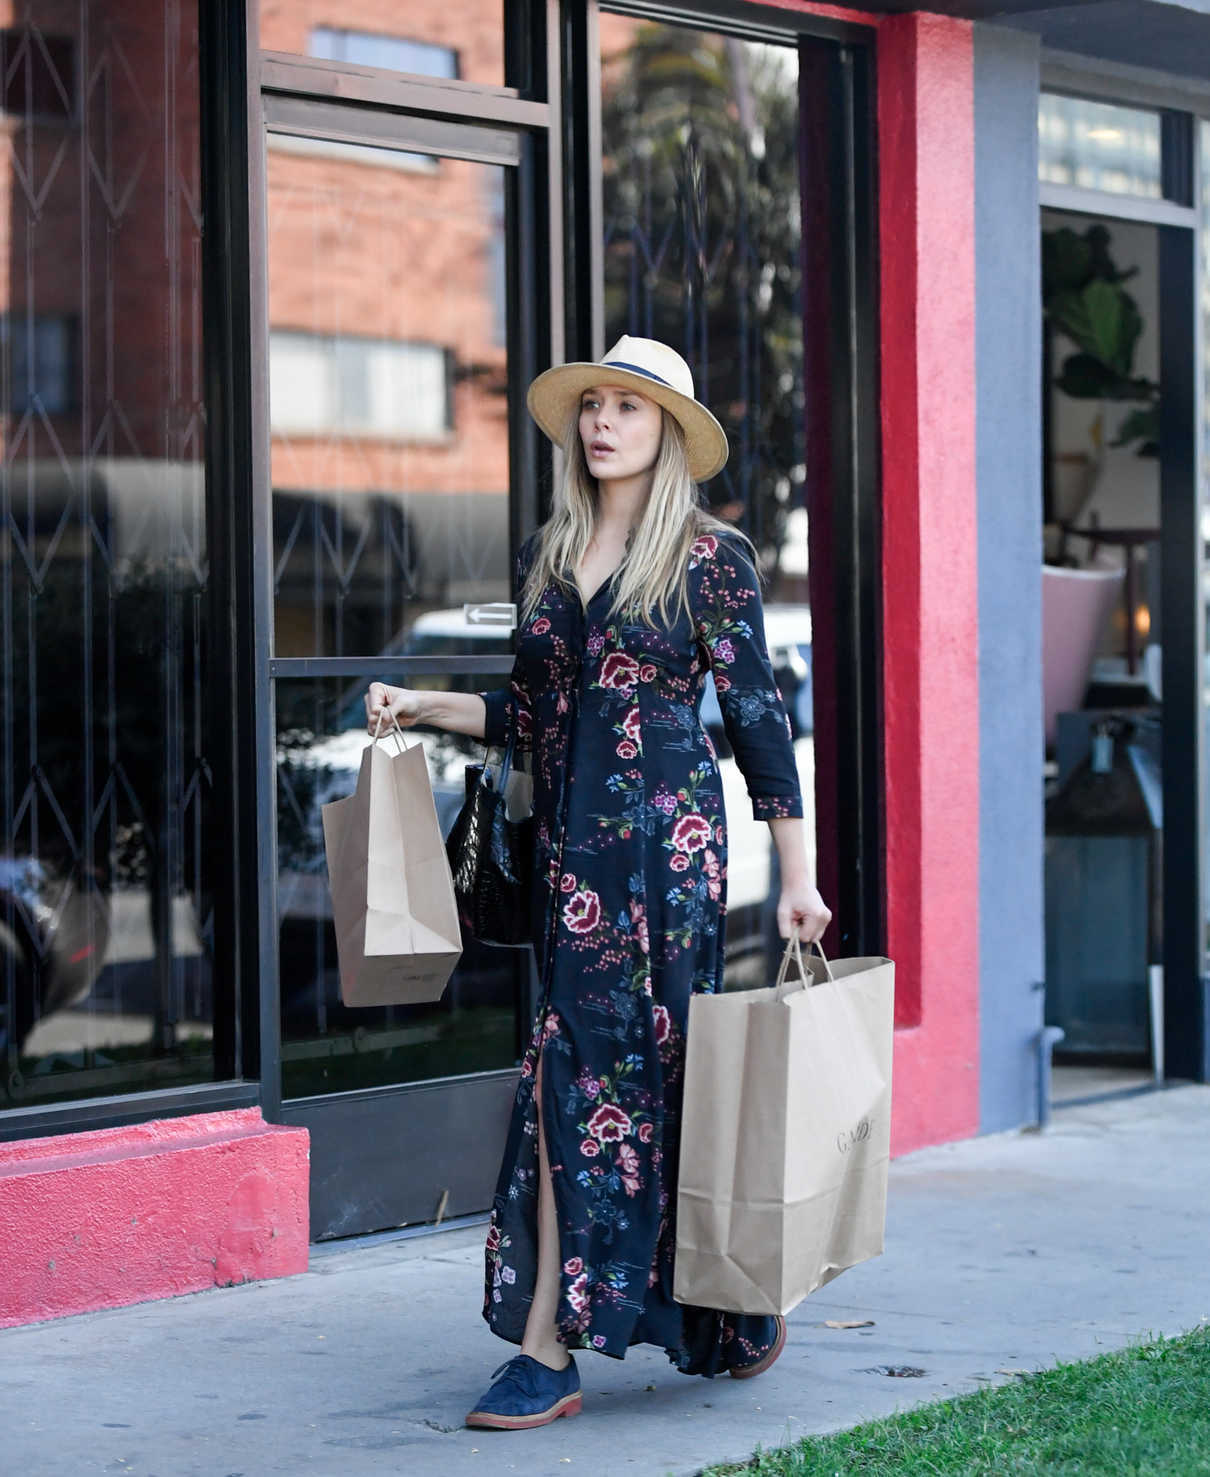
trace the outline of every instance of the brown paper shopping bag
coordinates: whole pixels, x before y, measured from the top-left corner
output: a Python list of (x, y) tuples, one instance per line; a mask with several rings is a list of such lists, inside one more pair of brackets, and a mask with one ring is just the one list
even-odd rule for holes
[(776, 987), (750, 991), (693, 996), (690, 1003), (678, 1197), (674, 1296), (682, 1303), (748, 1314), (783, 1314), (846, 1268), (882, 1252), (889, 1148), (894, 965), (886, 958), (803, 959), (795, 939), (788, 945)]
[(461, 938), (450, 871), (440, 830), (423, 745), (404, 746), (397, 733), (398, 753), (372, 740), (364, 752), (354, 795), (322, 806), (323, 824), (343, 1001), (349, 1007), (438, 1001), (461, 954)]

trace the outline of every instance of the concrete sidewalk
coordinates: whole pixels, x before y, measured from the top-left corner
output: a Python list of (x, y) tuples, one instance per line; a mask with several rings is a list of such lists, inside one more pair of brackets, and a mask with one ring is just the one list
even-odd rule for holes
[[(1210, 1315), (1210, 1260), (1207, 1255), (1210, 1087), (1183, 1088), (1058, 1112), (1048, 1133), (1004, 1135), (923, 1151), (893, 1165), (886, 1255), (822, 1289), (791, 1316), (789, 1348), (774, 1369), (754, 1382), (706, 1381), (679, 1376), (657, 1350), (635, 1349), (623, 1363), (581, 1354), (585, 1414), (529, 1433), (471, 1432), (460, 1423), (496, 1364), (511, 1353), (480, 1322), (482, 1229), (316, 1251), (307, 1275), (0, 1332), (0, 1421), (4, 1471), (46, 1477), (105, 1472), (148, 1477), (264, 1477), (278, 1473), (337, 1477), (406, 1474), (683, 1474), (800, 1437), (1011, 1378), (1010, 1371), (1096, 1355), (1149, 1333), (1176, 1334)], [(873, 1319), (869, 1329), (829, 1330), (824, 1320)], [(885, 1366), (923, 1370), (917, 1377), (887, 1377)]]

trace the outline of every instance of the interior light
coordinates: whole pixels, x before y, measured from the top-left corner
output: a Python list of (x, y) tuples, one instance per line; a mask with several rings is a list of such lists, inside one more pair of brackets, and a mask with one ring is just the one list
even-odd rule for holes
[(1123, 129), (1104, 125), (1089, 128), (1085, 136), (1090, 140), (1112, 142), (1121, 142), (1124, 138)]

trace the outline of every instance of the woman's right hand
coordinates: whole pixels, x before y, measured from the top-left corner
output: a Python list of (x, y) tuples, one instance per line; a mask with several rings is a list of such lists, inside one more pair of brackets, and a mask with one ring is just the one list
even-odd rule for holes
[(418, 691), (395, 687), (379, 682), (375, 682), (370, 685), (365, 697), (368, 730), (371, 734), (384, 735), (392, 725), (392, 719), (396, 720), (401, 727), (408, 728), (421, 721), (424, 694)]

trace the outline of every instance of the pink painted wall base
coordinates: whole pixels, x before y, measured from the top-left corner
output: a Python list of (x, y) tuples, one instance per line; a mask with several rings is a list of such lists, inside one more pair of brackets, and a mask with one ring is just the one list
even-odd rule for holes
[(308, 1261), (309, 1134), (303, 1129), (267, 1125), (256, 1108), (149, 1122), (135, 1126), (0, 1145), (0, 1242), (4, 1268), (0, 1279), (0, 1328), (307, 1270)]

